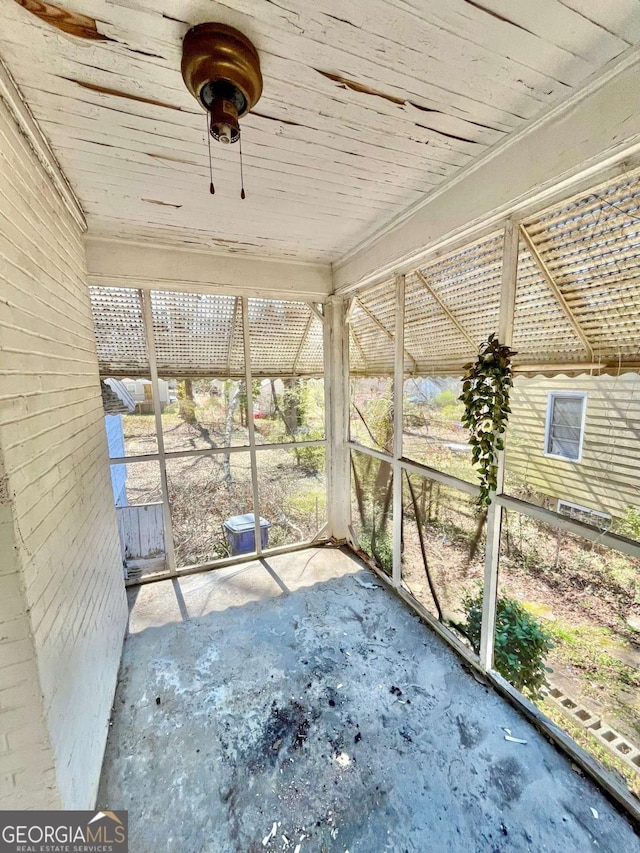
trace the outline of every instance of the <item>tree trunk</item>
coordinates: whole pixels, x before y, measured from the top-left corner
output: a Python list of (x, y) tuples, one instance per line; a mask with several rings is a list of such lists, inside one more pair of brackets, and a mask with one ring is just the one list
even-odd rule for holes
[(361, 525), (363, 528), (366, 524), (366, 513), (362, 488), (352, 453), (351, 456), (351, 465), (353, 476), (353, 482)]
[[(391, 503), (392, 487), (392, 471), (391, 464), (385, 461), (380, 461), (374, 485), (373, 496), (372, 521), (372, 540), (371, 547), (373, 555), (377, 557), (377, 542), (379, 538), (387, 535), (388, 520)], [(380, 512), (379, 524), (376, 525), (376, 513), (379, 508)]]
[[(231, 440), (233, 428), (233, 421), (234, 415), (240, 401), (243, 383), (239, 382), (236, 386), (230, 386), (228, 393), (228, 402), (225, 422), (224, 439), (224, 446), (229, 447), (231, 444)], [(223, 454), (223, 482), (228, 485), (232, 480), (230, 462), (230, 453)]]
[(295, 378), (284, 379), (285, 391), (283, 397), (283, 416), (287, 430), (291, 435), (295, 435), (297, 428), (300, 424), (300, 413), (299, 409), (300, 401), (300, 380)]
[[(285, 409), (284, 413), (278, 403), (274, 380), (271, 380), (272, 402), (275, 412), (282, 420), (286, 431), (292, 441), (295, 441), (295, 432), (297, 424), (297, 406), (295, 415), (293, 429), (291, 425), (292, 418), (291, 413), (291, 403), (287, 403), (287, 395), (285, 391), (284, 400), (285, 406), (289, 405), (289, 412)], [(285, 383), (290, 381), (292, 380), (285, 380)]]
[(193, 395), (193, 384), (191, 379), (185, 379), (180, 382), (178, 387), (179, 409), (180, 415), (187, 424), (195, 425), (197, 418), (196, 419), (195, 403)]

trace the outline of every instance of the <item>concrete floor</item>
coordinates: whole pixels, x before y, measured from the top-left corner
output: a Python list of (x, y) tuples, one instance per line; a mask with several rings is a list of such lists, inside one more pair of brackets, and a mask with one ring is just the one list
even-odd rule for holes
[[(465, 671), (456, 655), (357, 561), (333, 548), (299, 552), (234, 568), (143, 586), (131, 593), (130, 635), (126, 642), (99, 797), (99, 807), (128, 809), (132, 853), (262, 853), (266, 851), (362, 853), (452, 853), (538, 851), (630, 853), (640, 849), (637, 835), (594, 785), (584, 778), (508, 704)], [(528, 742), (524, 745), (505, 741), (503, 727)]]

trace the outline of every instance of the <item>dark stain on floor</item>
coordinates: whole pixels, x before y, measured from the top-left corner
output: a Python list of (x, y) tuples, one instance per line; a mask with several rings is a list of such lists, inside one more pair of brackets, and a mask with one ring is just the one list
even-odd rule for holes
[[(571, 770), (569, 763), (510, 706), (467, 674), (454, 654), (395, 598), (382, 588), (364, 589), (348, 574), (283, 595), (144, 630), (127, 639), (102, 778), (99, 807), (128, 809), (132, 852), (139, 853), (380, 853), (509, 853), (513, 851), (637, 851), (637, 836), (594, 786)], [(504, 741), (504, 726), (528, 740), (525, 746)], [(190, 606), (189, 585), (183, 581), (185, 602)], [(599, 810), (595, 821), (589, 807)]]

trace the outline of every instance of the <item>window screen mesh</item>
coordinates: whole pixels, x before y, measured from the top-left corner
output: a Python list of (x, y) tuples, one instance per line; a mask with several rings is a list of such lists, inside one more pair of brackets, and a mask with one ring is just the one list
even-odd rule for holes
[(159, 373), (174, 376), (242, 376), (244, 372), (244, 362), (241, 301), (239, 297), (203, 294), (154, 291), (151, 295), (156, 354)]
[(394, 282), (390, 281), (373, 287), (354, 298), (350, 314), (349, 358), (351, 373), (371, 376), (378, 375), (391, 375), (394, 369), (395, 355), (395, 311), (396, 299)]
[(322, 323), (309, 306), (303, 302), (249, 298), (248, 303), (249, 337), (252, 375), (268, 377), (301, 374), (308, 375), (323, 375)]

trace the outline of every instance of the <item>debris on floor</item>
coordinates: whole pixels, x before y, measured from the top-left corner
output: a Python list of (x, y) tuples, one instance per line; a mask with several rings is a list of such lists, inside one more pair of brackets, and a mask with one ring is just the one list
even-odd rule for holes
[[(634, 831), (591, 782), (573, 772), (569, 762), (511, 706), (468, 674), (455, 654), (388, 590), (362, 588), (371, 576), (357, 561), (334, 549), (323, 549), (312, 556), (284, 555), (268, 562), (287, 592), (257, 563), (180, 579), (177, 583), (190, 618), (182, 619), (171, 581), (140, 587), (131, 615), (98, 798), (99, 808), (128, 809), (131, 849), (139, 853), (270, 853), (279, 849), (292, 853), (406, 853), (424, 853), (426, 848), (451, 853), (597, 849), (603, 853), (638, 850)], [(510, 732), (526, 735), (527, 750), (515, 750), (503, 735), (519, 743)]]

